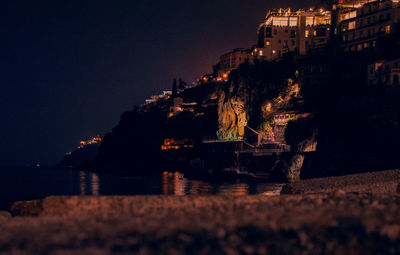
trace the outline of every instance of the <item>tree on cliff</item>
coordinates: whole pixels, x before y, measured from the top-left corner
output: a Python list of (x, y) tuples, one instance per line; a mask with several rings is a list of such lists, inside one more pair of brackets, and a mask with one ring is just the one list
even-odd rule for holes
[(178, 93), (177, 82), (175, 78), (173, 81), (172, 94), (172, 96), (177, 96)]
[(186, 85), (186, 81), (185, 83), (180, 77), (178, 85), (178, 90), (181, 91), (185, 90), (187, 83)]

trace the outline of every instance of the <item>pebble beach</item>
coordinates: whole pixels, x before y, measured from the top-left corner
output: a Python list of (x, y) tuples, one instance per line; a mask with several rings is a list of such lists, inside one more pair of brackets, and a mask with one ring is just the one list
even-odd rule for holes
[[(336, 179), (321, 179), (302, 181), (284, 186), (280, 196), (266, 194), (247, 196), (150, 196), (72, 197), (49, 197), (42, 200), (15, 202), (9, 212), (0, 212), (0, 254), (99, 254), (283, 254), (400, 254), (400, 196), (397, 192), (399, 170), (349, 176)], [(372, 186), (383, 188), (380, 190), (360, 189)], [(351, 180), (362, 180), (353, 186)]]

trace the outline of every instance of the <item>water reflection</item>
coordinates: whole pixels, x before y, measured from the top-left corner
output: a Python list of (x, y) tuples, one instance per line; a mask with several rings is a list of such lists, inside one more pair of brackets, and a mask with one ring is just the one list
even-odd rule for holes
[(218, 190), (217, 194), (226, 195), (237, 195), (235, 196), (248, 195), (249, 193), (249, 185), (244, 183), (240, 183), (236, 184), (225, 184), (220, 186)]
[[(282, 185), (278, 184), (262, 183), (213, 183), (197, 180), (192, 180), (185, 178), (184, 174), (179, 172), (164, 172), (162, 175), (159, 192), (154, 192), (154, 180), (151, 181), (145, 178), (140, 178), (124, 177), (114, 178), (102, 176), (92, 173), (81, 171), (79, 176), (80, 180), (80, 195), (84, 196), (91, 195), (95, 196), (121, 194), (125, 195), (152, 194), (157, 194), (181, 196), (190, 195), (207, 195), (211, 194), (240, 196), (252, 194), (279, 195)], [(102, 190), (100, 190), (100, 182), (102, 185)], [(153, 191), (149, 192), (151, 188)], [(139, 181), (141, 185), (138, 185)]]
[(281, 184), (259, 183), (211, 183), (213, 184), (202, 181), (196, 180), (190, 180), (184, 177), (184, 174), (177, 172), (164, 172), (162, 177), (163, 195), (174, 195), (178, 196), (189, 195), (204, 195), (209, 194), (228, 195), (239, 196), (253, 194), (275, 195), (279, 195), (282, 186)]
[(99, 196), (100, 194), (100, 181), (98, 175), (94, 173), (89, 173), (82, 171), (80, 171), (80, 195), (83, 196), (88, 195)]

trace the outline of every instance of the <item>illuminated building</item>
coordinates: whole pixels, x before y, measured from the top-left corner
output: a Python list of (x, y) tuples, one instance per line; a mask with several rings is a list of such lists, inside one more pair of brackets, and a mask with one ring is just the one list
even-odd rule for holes
[(161, 145), (161, 150), (178, 150), (184, 148), (192, 148), (194, 147), (193, 142), (189, 139), (181, 139), (167, 138), (169, 139), (164, 139), (164, 142), (162, 146)]
[(222, 80), (226, 80), (228, 76), (231, 71), (238, 68), (240, 64), (244, 63), (251, 55), (250, 55), (249, 51), (242, 48), (237, 48), (230, 52), (225, 54), (220, 57), (220, 61), (218, 67), (218, 75), (221, 79)]
[(360, 51), (366, 48), (375, 47), (378, 38), (387, 35), (392, 34), (396, 24), (400, 21), (400, 15), (399, 0), (386, 0), (384, 1), (358, 1), (359, 3), (353, 8), (342, 8), (337, 11), (337, 33), (340, 37), (345, 51)]
[(400, 84), (400, 59), (395, 59), (397, 60), (389, 61), (378, 61), (368, 66), (368, 75), (367, 79), (368, 85), (378, 85), (395, 86), (399, 86)]
[(96, 136), (98, 137), (95, 137), (85, 141), (80, 141), (80, 144), (78, 148), (82, 148), (88, 145), (93, 144), (97, 144), (101, 143), (102, 139), (100, 136)]
[(331, 19), (331, 13), (322, 9), (314, 10), (313, 9), (305, 10), (291, 11), (291, 9), (279, 9), (277, 10), (269, 11), (264, 22), (260, 26), (258, 33), (258, 43), (252, 54), (255, 58), (265, 60), (273, 60), (282, 57), (285, 53), (294, 52), (304, 56), (311, 50), (320, 48), (328, 42)]
[(357, 8), (367, 3), (372, 2), (377, 0), (340, 0), (338, 1), (337, 2), (337, 7), (342, 8)]

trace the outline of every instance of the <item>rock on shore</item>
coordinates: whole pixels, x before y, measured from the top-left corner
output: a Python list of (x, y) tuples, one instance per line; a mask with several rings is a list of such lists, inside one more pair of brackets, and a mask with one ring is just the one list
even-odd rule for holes
[(40, 200), (15, 203), (12, 207), (13, 218), (7, 213), (0, 213), (0, 254), (44, 254), (48, 255), (81, 254), (89, 255), (120, 254), (191, 254), (294, 254), (349, 254), (353, 255), (378, 254), (400, 254), (400, 194), (396, 193), (399, 170), (312, 180), (290, 184), (291, 192), (304, 194), (273, 196), (259, 195), (234, 197), (224, 196), (122, 196), (100, 197), (50, 197)]
[(374, 172), (334, 177), (320, 178), (300, 181), (285, 185), (280, 194), (310, 194), (331, 192), (339, 189), (348, 192), (378, 193), (395, 193), (400, 182), (400, 170), (390, 170), (386, 171)]

